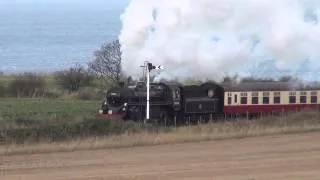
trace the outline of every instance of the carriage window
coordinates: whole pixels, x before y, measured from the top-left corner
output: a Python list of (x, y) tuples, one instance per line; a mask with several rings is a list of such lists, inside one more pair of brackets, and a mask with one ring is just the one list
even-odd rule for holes
[(248, 93), (244, 92), (240, 94), (241, 96), (240, 102), (241, 101), (240, 103), (243, 104), (247, 104), (247, 94)]
[(300, 96), (300, 103), (306, 103), (306, 96)]
[(289, 103), (291, 104), (296, 103), (296, 92), (289, 92)]
[(311, 102), (312, 104), (316, 104), (317, 102), (317, 92), (311, 92)]
[(307, 94), (307, 92), (300, 92), (301, 97), (302, 96), (306, 96)]
[(232, 104), (232, 93), (230, 92), (227, 93), (228, 97), (228, 103), (229, 105)]
[(269, 97), (269, 94), (271, 93), (267, 92), (263, 92), (263, 96), (265, 97)]
[(296, 92), (289, 92), (289, 95), (292, 96), (296, 96)]
[(307, 95), (306, 97), (307, 93), (305, 92), (300, 92), (300, 103), (306, 103), (307, 99)]
[(247, 104), (247, 97), (241, 97), (241, 104)]
[(274, 96), (279, 97), (280, 96), (280, 92), (274, 92), (274, 94), (273, 92)]
[(228, 97), (228, 104), (231, 104), (232, 102), (232, 98), (230, 97)]
[(247, 97), (247, 93), (246, 92), (242, 92), (241, 94), (240, 92), (241, 97)]
[(258, 104), (259, 102), (259, 101), (258, 97), (252, 97), (252, 104)]
[(292, 103), (290, 104), (295, 103), (296, 103), (296, 97), (294, 96), (290, 96), (289, 99), (289, 103)]
[(269, 104), (269, 92), (263, 92), (263, 104)]
[(252, 104), (258, 104), (259, 103), (258, 92), (252, 92), (252, 96), (251, 101)]
[(274, 97), (274, 104), (280, 104), (281, 99), (279, 98), (281, 97)]
[(274, 103), (275, 104), (280, 104), (280, 99), (281, 101), (280, 96), (280, 92), (275, 92), (273, 93), (274, 95), (274, 99), (273, 97)]

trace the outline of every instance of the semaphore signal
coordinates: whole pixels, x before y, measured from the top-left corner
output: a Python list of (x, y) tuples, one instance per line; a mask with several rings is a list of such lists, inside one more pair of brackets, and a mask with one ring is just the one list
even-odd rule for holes
[(160, 65), (156, 66), (151, 63), (148, 63), (148, 70), (151, 71), (153, 69), (164, 69), (163, 65)]
[(150, 71), (154, 69), (163, 69), (165, 68), (161, 65), (155, 66), (151, 63), (147, 61), (146, 60), (147, 66), (146, 65), (147, 69), (147, 74), (146, 72), (147, 78), (147, 99), (146, 114), (146, 121), (150, 120), (149, 119), (150, 103), (149, 105), (150, 97), (149, 91), (150, 89)]

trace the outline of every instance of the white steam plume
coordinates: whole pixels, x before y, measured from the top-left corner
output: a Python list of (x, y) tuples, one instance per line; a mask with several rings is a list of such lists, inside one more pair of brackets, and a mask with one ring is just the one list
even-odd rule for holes
[(169, 76), (208, 78), (218, 80), (227, 73), (253, 73), (250, 69), (255, 70), (269, 60), (276, 61), (275, 67), (265, 71), (272, 75), (276, 73), (269, 71), (282, 69), (296, 71), (301, 69), (301, 64), (308, 60), (312, 69), (305, 69), (305, 71), (316, 72), (320, 69), (320, 49), (320, 27), (317, 20), (320, 10), (320, 1), (315, 0), (196, 0), (132, 0), (121, 17), (123, 26), (119, 39), (122, 46), (123, 58), (122, 66), (126, 73), (135, 77), (141, 74), (139, 67), (146, 60), (150, 60), (153, 64), (166, 66), (164, 72)]

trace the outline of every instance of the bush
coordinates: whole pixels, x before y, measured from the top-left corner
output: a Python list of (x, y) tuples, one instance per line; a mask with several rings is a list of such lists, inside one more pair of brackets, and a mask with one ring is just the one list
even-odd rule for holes
[(35, 74), (31, 73), (25, 73), (17, 76), (15, 78), (11, 83), (10, 81), (8, 88), (8, 92), (9, 96), (18, 97), (37, 97), (42, 95), (46, 85), (45, 80), (44, 78)]
[(93, 80), (93, 78), (82, 66), (76, 65), (76, 66), (71, 68), (68, 70), (60, 71), (55, 73), (55, 77), (56, 83), (62, 87), (64, 89), (69, 91), (69, 93), (77, 92), (81, 87), (86, 86), (90, 86)]
[(6, 89), (4, 85), (2, 84), (0, 84), (0, 97), (5, 97), (6, 91)]
[(59, 97), (61, 93), (57, 92), (58, 91), (53, 91), (49, 89), (47, 89), (43, 92), (42, 96), (50, 99), (54, 99), (59, 98)]
[(94, 89), (96, 88), (87, 87), (85, 88), (80, 89), (78, 94), (77, 97), (80, 100), (101, 100), (104, 95), (104, 92), (100, 90)]

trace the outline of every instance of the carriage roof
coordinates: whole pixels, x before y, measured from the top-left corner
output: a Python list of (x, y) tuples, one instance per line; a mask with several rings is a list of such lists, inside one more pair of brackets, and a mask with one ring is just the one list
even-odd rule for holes
[(307, 85), (301, 84), (303, 83), (282, 82), (245, 82), (247, 83), (232, 84), (224, 83), (226, 84), (221, 84), (225, 90), (226, 91), (232, 92), (237, 91), (239, 92), (244, 91), (299, 91), (316, 90), (320, 90), (320, 84), (318, 83), (310, 83)]

